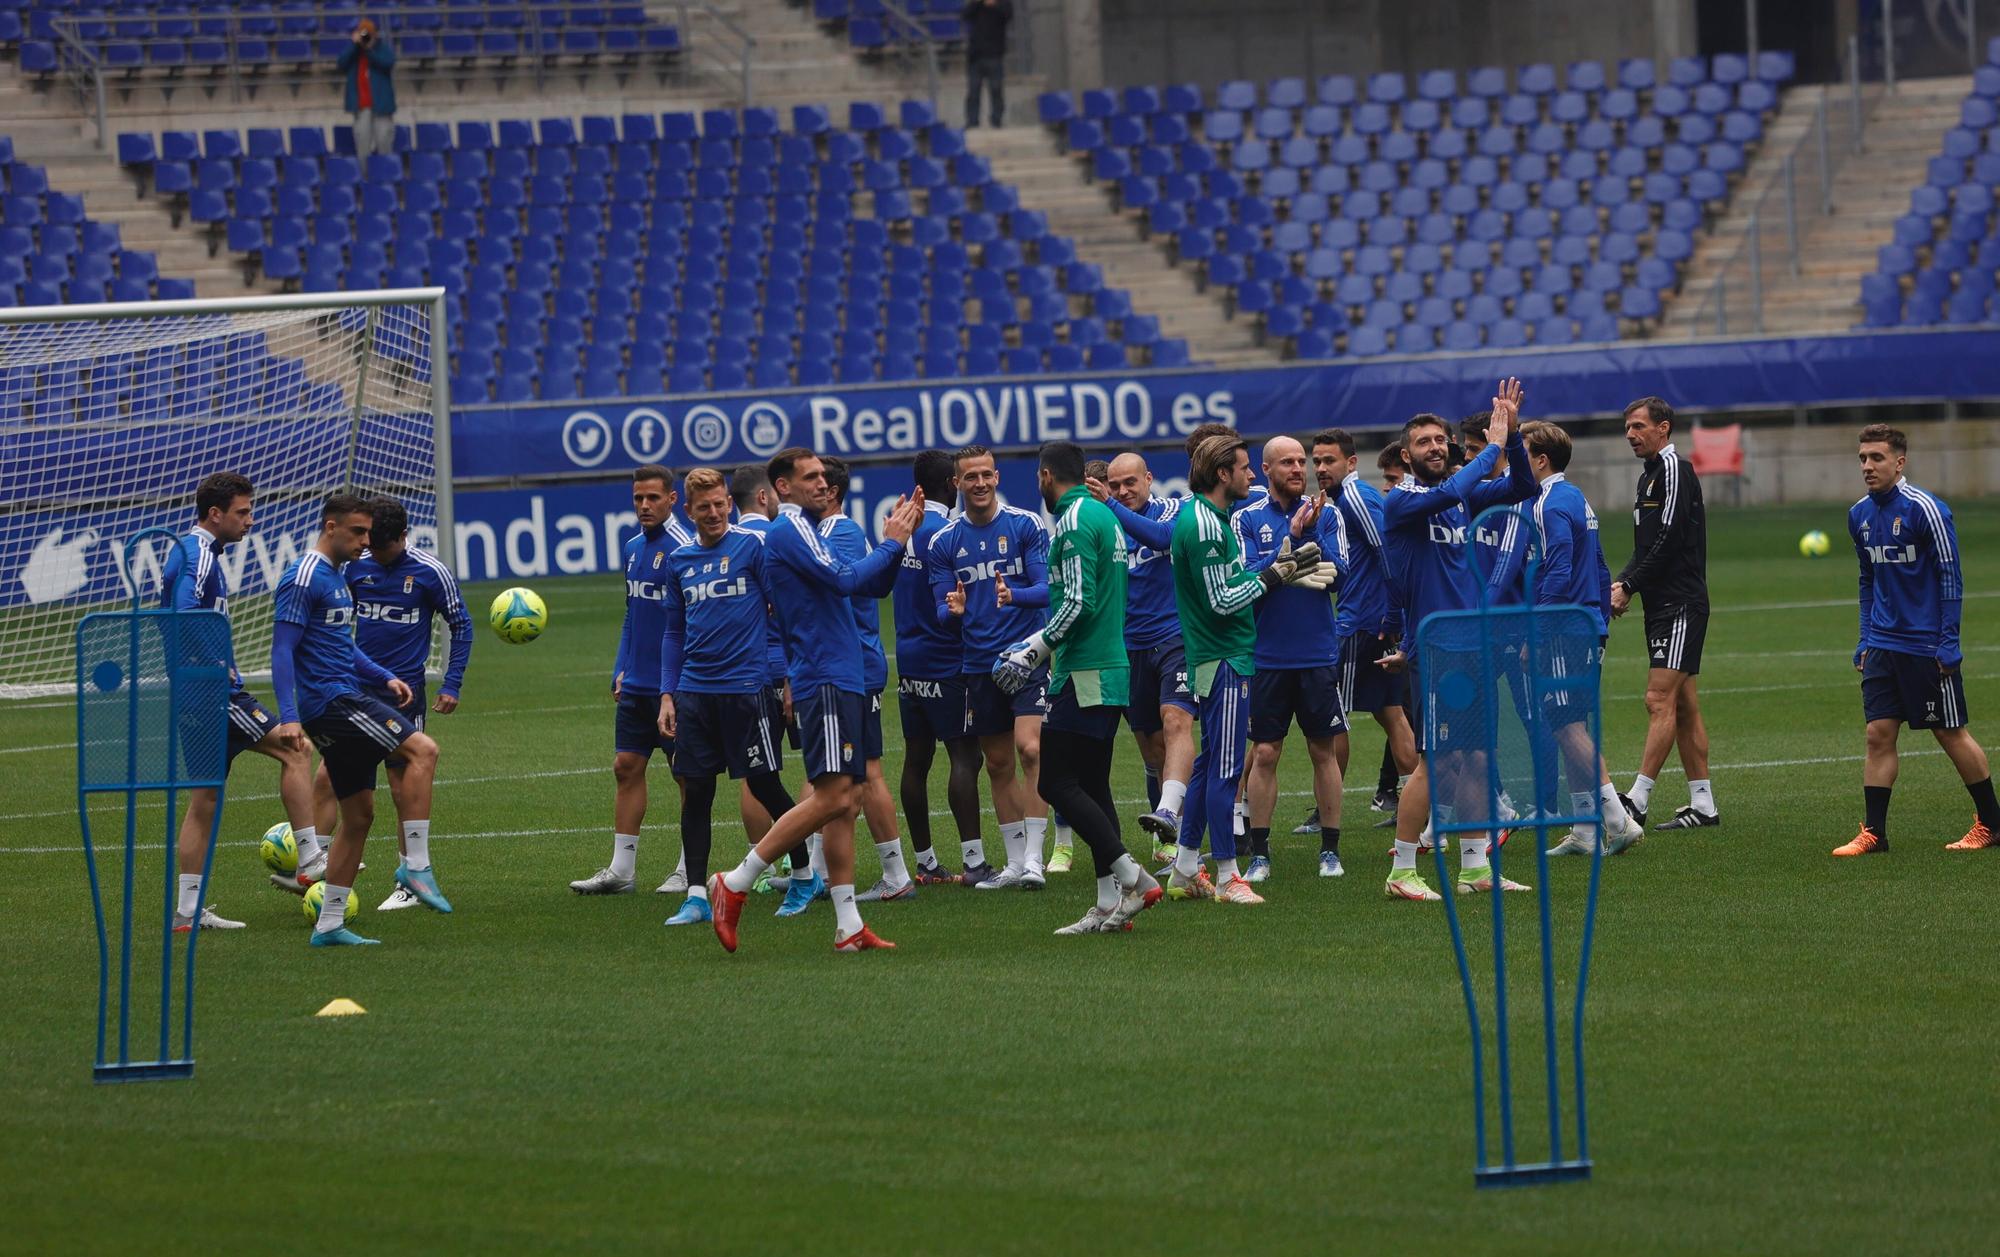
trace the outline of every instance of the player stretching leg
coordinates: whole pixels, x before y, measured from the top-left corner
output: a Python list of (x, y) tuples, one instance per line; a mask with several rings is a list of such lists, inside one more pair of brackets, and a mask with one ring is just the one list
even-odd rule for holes
[(1007, 862), (1001, 871), (967, 870), (965, 884), (988, 889), (1015, 887), (1038, 889), (1046, 883), (1041, 855), (1046, 822), (1037, 788), (1042, 717), (1046, 709), (1045, 683), (1030, 683), (1011, 696), (999, 690), (990, 673), (1001, 648), (1025, 639), (1043, 626), (1046, 595), (1047, 535), (1039, 515), (1000, 503), (995, 459), (986, 447), (973, 445), (959, 451), (954, 459), (965, 512), (933, 536), (928, 559), (936, 615), (958, 619), (963, 638), (962, 672), (967, 689), (971, 726), (983, 753)]
[(1859, 563), (1859, 638), (1854, 665), (1861, 674), (1867, 737), (1864, 777), (1865, 822), (1854, 839), (1833, 851), (1833, 856), (1856, 856), (1887, 851), (1887, 813), (1899, 766), (1897, 745), (1901, 724), (1931, 730), (1973, 798), (1977, 817), (1971, 829), (1946, 850), (1980, 850), (1996, 845), (2000, 817), (1987, 756), (1969, 730), (1961, 665), (1960, 623), (1963, 589), (1953, 518), (1945, 502), (1904, 479), (1908, 444), (1904, 432), (1878, 423), (1859, 433), (1859, 462), (1867, 494), (1850, 509), (1849, 528)]
[[(220, 553), (246, 536), (253, 524), (253, 489), (250, 481), (237, 473), (212, 473), (198, 484), (195, 495), (196, 525), (177, 542), (167, 559), (162, 579), (161, 604), (181, 610), (213, 609), (226, 613), (228, 590)], [(242, 687), (239, 676), (228, 702), (227, 766), (245, 750), (255, 750), (280, 764), (279, 793), (298, 845), (299, 865), (296, 875), (271, 874), (273, 883), (298, 894), (324, 875), (325, 855), (312, 817), (310, 753), (303, 741), (279, 738), (271, 713)], [(188, 791), (188, 804), (177, 839), (178, 876), (175, 932), (189, 932), (195, 927), (194, 909), (202, 894), (202, 873), (219, 792), (206, 787)], [(240, 929), (245, 923), (221, 917), (213, 904), (203, 904), (200, 923), (202, 929)]]
[(978, 778), (982, 761), (978, 741), (972, 736), (961, 664), (963, 649), (959, 618), (937, 616), (927, 563), (931, 539), (949, 523), (949, 504), (957, 498), (955, 460), (942, 450), (925, 450), (916, 456), (912, 471), (924, 498), (924, 514), (898, 567), (892, 599), (896, 635), (899, 711), (904, 740), (904, 757), (899, 790), (904, 819), (910, 830), (917, 864), (915, 876), (919, 883), (960, 881), (939, 862), (931, 842), (928, 781), (938, 744), (943, 743), (948, 763), (947, 802), (960, 838), (963, 869), (989, 872), (983, 850)]
[[(1391, 571), (1399, 575), (1406, 627), (1413, 643), (1425, 617), (1434, 612), (1470, 609), (1478, 604), (1479, 584), (1466, 552), (1467, 531), (1479, 513), (1492, 506), (1523, 501), (1535, 495), (1536, 485), (1525, 447), (1516, 425), (1521, 390), (1518, 381), (1508, 379), (1494, 399), (1486, 449), (1447, 478), (1451, 442), (1449, 424), (1436, 414), (1419, 414), (1406, 423), (1402, 434), (1412, 473), (1385, 497), (1384, 519)], [(1419, 839), (1428, 822), (1430, 805), (1427, 720), (1438, 713), (1426, 711), (1423, 685), (1413, 666), (1410, 688), (1415, 710), (1419, 764), (1399, 798), (1392, 870), (1384, 888), (1388, 897), (1427, 901), (1439, 898), (1415, 868)], [(1466, 835), (1461, 838), (1460, 893), (1487, 892), (1495, 887), (1488, 860), (1489, 837)], [(1449, 775), (1463, 791), (1455, 803), (1467, 815), (1484, 808), (1483, 775), (1475, 765), (1453, 764)], [(1504, 450), (1509, 470), (1504, 480), (1487, 479)], [(1526, 889), (1509, 879), (1499, 883), (1506, 890)]]
[[(1231, 903), (1256, 904), (1264, 902), (1237, 869), (1234, 801), (1243, 769), (1248, 727), (1248, 677), (1254, 674), (1255, 600), (1284, 585), (1306, 584), (1324, 592), (1334, 581), (1332, 564), (1320, 565), (1316, 542), (1293, 549), (1288, 536), (1261, 574), (1248, 573), (1227, 510), (1250, 494), (1251, 472), (1247, 443), (1234, 433), (1206, 436), (1195, 446), (1189, 481), (1195, 493), (1174, 526), (1171, 560), (1186, 657), (1201, 724), (1201, 741), (1190, 780), (1189, 793), (1169, 893), (1178, 898), (1218, 898)], [(1219, 891), (1202, 868), (1200, 853), (1205, 830), (1218, 864)]]
[[(1305, 739), (1313, 771), (1314, 795), (1323, 825), (1330, 825), (1336, 850), (1341, 813), (1342, 778), (1335, 739), (1348, 731), (1339, 696), (1339, 647), (1333, 603), (1326, 590), (1307, 585), (1273, 591), (1256, 605), (1255, 673), (1250, 682), (1250, 761), (1245, 783), (1252, 857), (1244, 880), (1259, 883), (1271, 875), (1269, 837), (1277, 790), (1277, 770), (1285, 737), (1295, 717)], [(1347, 550), (1340, 511), (1326, 509), (1326, 495), (1306, 496), (1306, 452), (1298, 440), (1280, 435), (1265, 443), (1262, 466), (1269, 494), (1261, 504), (1238, 511), (1233, 520), (1247, 570), (1258, 573), (1280, 553), (1283, 542), (1317, 541), (1323, 554), (1338, 555)]]
[(614, 846), (610, 864), (587, 877), (568, 883), (574, 893), (590, 895), (633, 893), (640, 830), (648, 807), (647, 769), (654, 750), (665, 753), (671, 770), (675, 744), (659, 732), (659, 652), (664, 630), (663, 605), (672, 576), (665, 566), (669, 555), (694, 539), (671, 512), (677, 500), (669, 468), (645, 463), (633, 472), (633, 504), (641, 532), (625, 544), (626, 608), (611, 690), (615, 705), (614, 775), (615, 779)]
[(1657, 830), (1676, 830), (1720, 825), (1708, 769), (1709, 740), (1699, 707), (1697, 681), (1709, 612), (1706, 581), (1706, 523), (1698, 477), (1672, 445), (1674, 412), (1662, 398), (1649, 397), (1630, 403), (1623, 414), (1627, 443), (1644, 464), (1635, 497), (1635, 545), (1633, 555), (1613, 584), (1611, 594), (1613, 617), (1624, 615), (1635, 593), (1645, 596), (1644, 628), (1651, 661), (1645, 698), (1649, 724), (1639, 771), (1629, 795), (1630, 812), (1644, 825), (1652, 789), (1669, 751), (1678, 746), (1691, 800)]
[[(472, 623), (452, 574), (436, 556), (407, 546), (408, 519), (402, 503), (380, 496), (369, 503), (373, 512), (368, 548), (341, 572), (354, 598), (357, 648), (405, 682), (411, 693), (410, 701), (397, 709), (413, 729), (425, 730), (426, 672), (434, 615), (443, 615), (449, 628), (450, 651), (434, 709), (440, 715), (456, 711), (473, 639)], [(394, 755), (383, 762), (399, 820), (399, 858), (394, 890), (377, 910), (391, 912), (420, 904), (447, 913), (451, 908), (438, 889), (429, 854), (430, 820), (411, 819), (402, 758)], [(328, 769), (323, 761), (313, 783), (317, 828), (330, 833), (336, 821), (337, 806)], [(384, 700), (386, 693), (375, 689), (369, 696)]]
[[(1537, 606), (1575, 604), (1591, 610), (1602, 648), (1609, 621), (1609, 573), (1602, 553), (1598, 520), (1582, 491), (1565, 477), (1574, 450), (1567, 432), (1551, 422), (1537, 421), (1522, 425), (1521, 431), (1540, 490), (1529, 510), (1542, 555), (1531, 600)], [(1571, 812), (1581, 815), (1590, 812), (1593, 799), (1601, 802), (1607, 830), (1606, 853), (1619, 855), (1644, 838), (1644, 828), (1625, 811), (1601, 755), (1595, 754), (1588, 727), (1565, 695), (1553, 695), (1544, 702), (1544, 720), (1554, 732), (1571, 790)], [(1596, 826), (1579, 824), (1549, 851), (1555, 855), (1588, 855), (1596, 849)], [(1559, 658), (1546, 663), (1558, 669), (1567, 662)]]
[[(873, 887), (856, 895), (859, 903), (911, 898), (917, 890), (904, 859), (895, 811), (883, 772), (882, 698), (887, 685), (888, 668), (880, 637), (879, 600), (892, 592), (905, 554), (873, 584), (859, 588), (852, 599), (855, 626), (862, 644), (864, 696), (861, 751), (866, 773), (860, 791), (860, 808), (875, 844), (883, 874)], [(843, 512), (851, 475), (846, 461), (836, 458), (822, 458), (828, 503), (818, 528), (826, 547), (838, 560), (853, 565), (865, 558), (870, 547), (859, 525)]]
[(1158, 796), (1137, 823), (1155, 839), (1154, 859), (1162, 864), (1175, 858), (1183, 806), (1195, 756), (1194, 733), (1195, 702), (1189, 685), (1170, 560), (1173, 526), (1187, 499), (1155, 497), (1153, 476), (1141, 455), (1127, 452), (1110, 461), (1103, 499), (1133, 543), (1127, 549), (1128, 581), (1126, 640), (1132, 683), (1132, 701), (1125, 714), (1151, 781), (1157, 783)]
[(675, 767), (682, 784), (681, 824), (686, 871), (692, 883), (685, 903), (665, 924), (673, 926), (711, 921), (707, 884), (716, 778), (725, 768), (774, 816), (790, 811), (794, 803), (780, 780), (779, 732), (765, 701), (765, 640), (770, 619), (763, 534), (730, 524), (731, 496), (721, 473), (703, 467), (686, 476), (688, 513), (696, 528), (696, 540), (669, 555), (660, 660), (658, 728), (676, 747)]
[(279, 736), (298, 744), (308, 733), (321, 752), (339, 808), (339, 822), (327, 861), (323, 900), (311, 943), (314, 947), (373, 944), (343, 926), (345, 911), (373, 818), (376, 765), (395, 755), (404, 761), (405, 821), (428, 821), (438, 746), (394, 708), (364, 692), (356, 682), (387, 691), (400, 707), (414, 699), (409, 685), (359, 650), (353, 637), (354, 597), (338, 570), (366, 548), (373, 512), (367, 500), (339, 493), (326, 501), (316, 545), (286, 568), (276, 594), (272, 655), (273, 679), (280, 710)]
[(1163, 888), (1125, 850), (1109, 785), (1118, 717), (1128, 701), (1129, 671), (1124, 632), (1127, 574), (1125, 539), (1113, 515), (1085, 489), (1083, 449), (1070, 442), (1052, 442), (1041, 447), (1037, 482), (1045, 504), (1057, 520), (1050, 552), (1050, 618), (1044, 629), (1002, 651), (992, 676), (1001, 690), (1011, 693), (1026, 686), (1047, 666), (1050, 709), (1042, 735), (1048, 755), (1038, 785), (1049, 806), (1061, 810), (1092, 852), (1097, 880), (1097, 901), (1080, 920), (1055, 932), (1061, 936), (1125, 930), (1138, 913), (1161, 898)]
[[(1340, 524), (1334, 533), (1342, 549), (1334, 556), (1339, 569), (1335, 625), (1338, 642), (1338, 674), (1343, 715), (1367, 711), (1386, 734), (1387, 790), (1378, 783), (1377, 805), (1387, 793), (1391, 810), (1398, 777), (1415, 771), (1416, 755), (1414, 738), (1402, 703), (1404, 655), (1398, 643), (1402, 628), (1401, 616), (1389, 598), (1382, 494), (1358, 475), (1354, 438), (1341, 428), (1329, 428), (1314, 434), (1312, 456), (1316, 478)], [(1319, 875), (1332, 878), (1345, 874), (1339, 855), (1341, 812), (1334, 810), (1331, 825), (1316, 808), (1314, 820), (1322, 841)], [(1334, 738), (1336, 759), (1344, 780), (1350, 756), (1350, 738), (1345, 730)]]
[(725, 949), (734, 952), (743, 904), (758, 875), (814, 831), (821, 831), (836, 918), (835, 951), (852, 952), (890, 946), (866, 928), (856, 906), (853, 884), (853, 821), (866, 768), (857, 752), (862, 739), (863, 651), (849, 599), (893, 571), (922, 513), (922, 495), (899, 501), (884, 524), (884, 541), (852, 567), (831, 555), (813, 524), (830, 505), (823, 464), (811, 451), (792, 446), (772, 458), (768, 474), (784, 505), (779, 523), (768, 535), (765, 554), (765, 587), (785, 635), (790, 679), (811, 793), (782, 815), (736, 868), (709, 880), (714, 929)]

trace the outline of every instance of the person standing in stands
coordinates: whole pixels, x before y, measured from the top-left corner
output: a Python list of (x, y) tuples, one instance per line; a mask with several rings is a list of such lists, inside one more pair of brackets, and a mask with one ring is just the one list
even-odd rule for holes
[(1007, 31), (1013, 16), (1012, 0), (969, 0), (961, 13), (966, 35), (967, 92), (965, 104), (966, 130), (975, 129), (979, 123), (979, 98), (982, 81), (986, 86), (989, 103), (989, 124), (996, 128), (1003, 125), (1004, 103), (1004, 61), (1007, 50)]
[(393, 75), (396, 54), (371, 19), (362, 18), (352, 33), (352, 45), (340, 55), (336, 66), (346, 77), (344, 104), (352, 118), (356, 156), (363, 161), (373, 153), (391, 154), (394, 150), (394, 118), (396, 103)]

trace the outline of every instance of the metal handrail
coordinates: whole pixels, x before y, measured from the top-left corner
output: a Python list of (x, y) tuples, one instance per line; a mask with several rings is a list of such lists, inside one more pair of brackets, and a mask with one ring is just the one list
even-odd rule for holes
[[(738, 74), (742, 107), (748, 109), (753, 103), (752, 78), (756, 41), (754, 35), (706, 0), (675, 0), (684, 49), (707, 52), (712, 61)], [(736, 41), (724, 50), (729, 56), (718, 53), (697, 41), (689, 41), (687, 33), (691, 28), (689, 12), (696, 10), (734, 37)]]
[(101, 61), (95, 51), (71, 32), (63, 29), (63, 24), (57, 22), (54, 26), (58, 64), (61, 73), (77, 96), (79, 107), (87, 111), (94, 111), (96, 134), (95, 147), (104, 148), (107, 142), (108, 123)]
[(939, 99), (939, 74), (936, 50), (937, 39), (927, 24), (918, 21), (896, 0), (881, 0), (882, 9), (891, 26), (899, 26), (903, 32), (914, 34), (914, 38), (904, 42), (921, 46), (925, 62), (929, 102), (935, 112)]

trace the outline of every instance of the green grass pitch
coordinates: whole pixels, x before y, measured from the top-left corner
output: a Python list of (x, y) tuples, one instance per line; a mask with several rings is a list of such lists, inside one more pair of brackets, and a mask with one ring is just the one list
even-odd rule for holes
[[(2000, 987), (1990, 936), (2000, 857), (1942, 852), (1969, 825), (1970, 802), (1928, 735), (1908, 735), (1888, 858), (1829, 860), (1859, 822), (1860, 738), (1851, 558), (1799, 559), (1796, 538), (1813, 526), (1843, 536), (1839, 506), (1714, 513), (1711, 627), (1702, 679), (1723, 829), (1653, 837), (1629, 857), (1608, 861), (1588, 1019), (1594, 1182), (1502, 1194), (1473, 1190), (1466, 1027), (1441, 910), (1381, 898), (1387, 841), (1364, 807), (1380, 740), (1370, 724), (1356, 738), (1342, 882), (1312, 877), (1314, 841), (1287, 834), (1307, 808), (1303, 750), (1287, 755), (1268, 907), (1163, 904), (1123, 938), (1051, 938), (1089, 902), (1088, 873), (1056, 877), (1040, 896), (937, 890), (869, 913), (895, 954), (834, 957), (829, 907), (779, 923), (754, 899), (738, 955), (724, 955), (708, 930), (664, 931), (667, 898), (580, 899), (564, 885), (605, 862), (611, 797), (608, 670), (621, 608), (616, 577), (541, 582), (553, 619), (541, 642), (510, 648), (481, 631), (462, 712), (432, 722), (443, 746), (435, 860), (458, 913), (376, 915), (395, 855), (379, 838), (359, 887), (360, 927), (387, 945), (359, 953), (310, 952), (297, 900), (266, 887), (253, 843), (277, 814), (269, 763), (246, 759), (228, 805), (211, 898), (252, 928), (202, 941), (196, 1079), (108, 1089), (88, 1081), (96, 958), (77, 835), (67, 702), (8, 703), (0, 767), (0, 1012), (0, 1250), (242, 1250), (331, 1242), (348, 1251), (563, 1250), (678, 1252), (1986, 1252), (1996, 1221), (1993, 1047)], [(2000, 503), (1958, 503), (1967, 592), (1964, 639), (1975, 729), (2000, 728)], [(1621, 786), (1636, 770), (1644, 665), (1635, 621), (1615, 627), (1605, 689), (1607, 750)], [(1516, 954), (1518, 1111), (1527, 1130), (1540, 1113), (1528, 956)], [(676, 852), (673, 788), (660, 769), (640, 858), (642, 892), (667, 874)], [(1569, 924), (1587, 871), (1580, 861), (1555, 870)], [(1116, 793), (1137, 805), (1143, 785), (1128, 742)], [(315, 1019), (316, 1008), (343, 995), (368, 1008), (361, 1018)], [(722, 865), (742, 850), (732, 805), (716, 836)], [(1656, 819), (1685, 801), (1677, 768), (1655, 793)], [(1609, 511), (1614, 565), (1630, 538)]]

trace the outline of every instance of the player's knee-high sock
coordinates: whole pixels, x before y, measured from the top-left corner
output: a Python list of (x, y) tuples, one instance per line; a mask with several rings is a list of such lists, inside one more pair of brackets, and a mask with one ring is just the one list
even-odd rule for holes
[(683, 779), (681, 818), (683, 849), (686, 860), (690, 895), (705, 897), (712, 838), (712, 813), (716, 790), (716, 778), (711, 775), (687, 777)]
[(301, 866), (307, 865), (324, 853), (324, 846), (315, 828), (294, 829), (294, 836), (298, 852), (298, 861)]
[(639, 841), (639, 834), (614, 834), (614, 849), (610, 865), (611, 869), (616, 876), (627, 879), (633, 878), (636, 871), (636, 851)]
[(777, 772), (752, 775), (746, 779), (746, 784), (753, 798), (774, 818), (784, 815), (796, 805)]
[(1161, 790), (1161, 782), (1159, 776), (1151, 767), (1145, 769), (1145, 786), (1149, 809), (1156, 809), (1160, 806)]
[(1389, 744), (1385, 740), (1380, 770), (1378, 775), (1377, 794), (1383, 794), (1394, 790), (1398, 784), (1398, 770)]
[(1640, 774), (1635, 776), (1633, 785), (1627, 793), (1636, 807), (1641, 810), (1646, 810), (1649, 805), (1651, 791), (1656, 782), (1653, 778)]
[[(1044, 746), (1053, 752), (1046, 755), (1039, 785), (1042, 796), (1052, 808), (1060, 810), (1091, 851), (1098, 875), (1108, 875), (1118, 856), (1124, 854), (1114, 815), (1105, 811), (1100, 797), (1108, 794), (1109, 742), (1084, 737), (1071, 731), (1044, 729)], [(1097, 779), (1100, 774), (1106, 779), (1101, 786)]]
[(936, 865), (932, 839), (927, 790), (929, 774), (934, 760), (936, 743), (927, 739), (917, 739), (906, 743), (904, 761), (899, 779), (898, 794), (904, 824), (910, 836), (913, 851), (920, 867), (930, 868)]
[(431, 860), (427, 850), (430, 833), (430, 820), (424, 819), (403, 822), (401, 826), (404, 852), (403, 864), (411, 873), (431, 868)]
[(1968, 784), (1966, 788), (1974, 801), (1978, 820), (1992, 831), (2000, 834), (2000, 801), (1996, 801), (1996, 795), (1992, 777), (1988, 777), (1979, 782)]
[(1887, 820), (1892, 790), (1890, 786), (1864, 786), (1865, 818), (1866, 828), (1880, 838), (1887, 838)]
[(1210, 745), (1205, 737), (1198, 746), (1191, 774), (1179, 831), (1175, 865), (1176, 871), (1184, 877), (1192, 877), (1200, 866), (1200, 854), (1204, 833), (1210, 822), (1206, 811), (1211, 791)]

